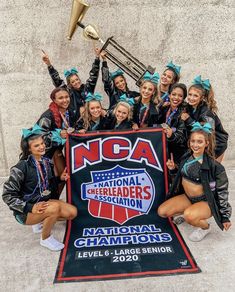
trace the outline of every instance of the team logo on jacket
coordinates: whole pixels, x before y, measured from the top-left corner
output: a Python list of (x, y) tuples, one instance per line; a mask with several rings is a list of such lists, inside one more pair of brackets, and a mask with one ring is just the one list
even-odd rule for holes
[(151, 178), (145, 169), (131, 169), (122, 167), (118, 165), (114, 167), (114, 168), (102, 171), (91, 171), (92, 181), (88, 183), (83, 183), (81, 186), (81, 194), (83, 200), (88, 200), (88, 210), (91, 215), (95, 217), (111, 220), (116, 222), (122, 224), (134, 217), (146, 214), (148, 213), (153, 203), (155, 196), (155, 190), (153, 182)]

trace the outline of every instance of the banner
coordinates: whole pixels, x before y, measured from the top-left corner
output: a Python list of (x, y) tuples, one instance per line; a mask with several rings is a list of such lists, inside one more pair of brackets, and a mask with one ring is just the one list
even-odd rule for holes
[(168, 187), (166, 163), (166, 138), (161, 129), (148, 129), (136, 131), (104, 132), (83, 134), (70, 134), (66, 145), (68, 166), (70, 178), (67, 188), (68, 201), (78, 208), (78, 216), (73, 221), (68, 223), (65, 239), (65, 247), (61, 255), (56, 275), (55, 282), (98, 280), (117, 278), (146, 276), (168, 274), (200, 272), (197, 266), (175, 225), (168, 219), (160, 218), (157, 214), (157, 208), (164, 200)]

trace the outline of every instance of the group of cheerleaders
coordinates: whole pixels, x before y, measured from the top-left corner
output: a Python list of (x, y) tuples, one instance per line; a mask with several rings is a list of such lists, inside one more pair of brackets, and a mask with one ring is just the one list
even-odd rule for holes
[[(181, 67), (169, 62), (161, 76), (157, 73), (151, 74), (147, 72), (142, 79), (139, 91), (130, 91), (123, 71), (119, 69), (114, 72), (110, 73), (104, 52), (96, 48), (95, 52), (96, 56), (86, 83), (81, 82), (76, 68), (64, 71), (66, 82), (60, 78), (58, 72), (53, 66), (47, 54), (43, 54), (42, 60), (47, 65), (49, 73), (55, 87), (50, 96), (51, 101), (48, 109), (41, 116), (33, 127), (29, 129), (23, 129), (20, 160), (11, 170), (9, 179), (5, 183), (3, 189), (3, 200), (13, 212), (16, 219), (19, 223), (26, 225), (32, 225), (34, 233), (41, 233), (40, 244), (48, 249), (56, 251), (63, 249), (64, 244), (56, 240), (52, 234), (52, 228), (57, 220), (70, 220), (78, 216), (76, 207), (62, 201), (59, 197), (66, 181), (69, 177), (66, 171), (63, 149), (68, 133), (86, 133), (91, 131), (132, 129), (136, 131), (149, 127), (162, 127), (166, 135), (169, 158), (166, 164), (169, 170), (170, 190), (165, 201), (158, 209), (158, 215), (165, 218), (173, 217), (177, 225), (185, 221), (194, 227), (189, 239), (193, 241), (200, 241), (209, 233), (211, 229), (208, 219), (213, 216), (220, 229), (228, 230), (230, 226), (231, 207), (228, 201), (228, 179), (224, 168), (221, 164), (227, 145), (228, 135), (224, 129), (217, 114), (217, 108), (211, 84), (208, 79), (204, 80), (197, 76), (187, 90), (186, 84), (179, 83)], [(104, 109), (101, 102), (103, 98), (100, 94), (94, 92), (99, 75), (101, 59), (102, 63), (101, 71), (104, 89), (109, 99), (109, 109)]]

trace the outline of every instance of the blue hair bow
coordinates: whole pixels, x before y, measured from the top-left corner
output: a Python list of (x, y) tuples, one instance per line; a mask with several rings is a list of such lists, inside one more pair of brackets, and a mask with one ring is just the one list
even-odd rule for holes
[(200, 75), (196, 77), (195, 77), (193, 81), (193, 84), (197, 85), (201, 85), (203, 88), (204, 89), (208, 91), (209, 91), (211, 86), (210, 83), (209, 79), (202, 80), (201, 77), (201, 75)]
[(178, 75), (179, 75), (181, 70), (181, 66), (179, 66), (172, 63), (174, 62), (170, 61), (166, 66), (167, 68), (171, 69)]
[(63, 139), (60, 134), (61, 133), (61, 129), (56, 129), (53, 131), (51, 131), (52, 137), (51, 135), (51, 140), (57, 144), (58, 145), (64, 145), (66, 141), (66, 139)]
[(153, 74), (152, 74), (148, 72), (146, 72), (143, 77), (144, 82), (145, 81), (149, 81), (155, 84), (158, 84), (158, 82), (160, 78), (159, 74), (156, 72)]
[(97, 93), (91, 94), (93, 93), (88, 93), (86, 96), (85, 102), (88, 102), (93, 100), (97, 101), (101, 101), (103, 98), (101, 94)]
[(192, 132), (196, 131), (201, 130), (209, 134), (213, 133), (212, 132), (212, 128), (210, 124), (208, 122), (203, 125), (202, 126), (199, 122), (195, 122), (192, 126), (191, 132)]
[(111, 73), (111, 78), (112, 80), (119, 76), (125, 75), (124, 74), (124, 72), (120, 69), (116, 70), (115, 72)]
[(128, 98), (126, 94), (122, 94), (124, 95), (121, 95), (119, 99), (120, 101), (128, 103), (131, 107), (132, 106), (136, 103), (135, 102), (133, 98)]
[(22, 134), (24, 139), (25, 139), (31, 136), (35, 135), (39, 135), (43, 134), (44, 130), (37, 124), (35, 124), (31, 130), (29, 129), (22, 129)]
[(66, 78), (71, 75), (79, 73), (78, 72), (78, 70), (74, 67), (69, 70), (64, 70), (64, 75)]

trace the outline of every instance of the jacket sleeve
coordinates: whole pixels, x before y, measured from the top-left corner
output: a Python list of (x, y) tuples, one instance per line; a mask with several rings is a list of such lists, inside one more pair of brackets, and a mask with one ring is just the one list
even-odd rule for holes
[(174, 143), (174, 144), (181, 145), (186, 145), (187, 137), (186, 128), (183, 120), (179, 119), (179, 121), (177, 127), (170, 138), (167, 138), (167, 140)]
[(67, 88), (67, 86), (64, 81), (65, 80), (61, 79), (59, 74), (57, 70), (51, 65), (49, 66), (48, 67), (48, 71), (53, 83), (55, 87), (63, 87)]
[(99, 57), (96, 57), (92, 65), (92, 68), (89, 73), (89, 77), (86, 82), (85, 87), (85, 93), (87, 94), (89, 92), (94, 93), (96, 85), (99, 75), (100, 64), (100, 60)]
[[(111, 78), (108, 66), (107, 67), (107, 63), (105, 60), (102, 64), (102, 80), (104, 84), (104, 89), (106, 93), (109, 97), (110, 99), (114, 93), (114, 89), (113, 80), (112, 82)], [(111, 102), (110, 103), (111, 105)]]
[(221, 165), (219, 165), (219, 168), (217, 165), (216, 174), (216, 193), (217, 195), (215, 199), (222, 219), (222, 223), (231, 221), (229, 219), (231, 216), (232, 210), (231, 206), (228, 201), (228, 180), (224, 167)]
[(24, 175), (23, 171), (16, 167), (16, 166), (11, 169), (10, 174), (9, 180), (5, 182), (3, 186), (3, 193), (2, 197), (4, 202), (8, 205), (11, 210), (14, 210), (23, 213), (27, 213), (32, 211), (33, 205), (33, 204), (23, 201), (21, 191), (22, 186), (24, 182)]

